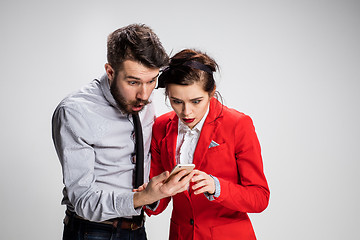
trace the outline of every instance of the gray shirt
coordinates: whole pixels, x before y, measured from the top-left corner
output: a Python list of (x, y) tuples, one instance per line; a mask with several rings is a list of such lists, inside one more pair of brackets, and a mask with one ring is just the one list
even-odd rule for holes
[[(140, 209), (133, 209), (133, 178), (134, 168), (133, 157), (135, 153), (134, 132), (132, 117), (120, 111), (110, 91), (108, 78), (105, 74), (100, 80), (96, 79), (78, 91), (68, 96), (59, 104), (54, 113), (52, 121), (52, 132), (55, 147), (62, 166), (64, 187), (62, 204), (66, 205), (69, 210), (88, 220), (95, 221), (102, 221), (117, 217), (129, 217), (140, 214)], [(150, 103), (139, 113), (142, 124), (144, 140), (144, 180), (148, 181), (150, 165), (150, 147), (152, 126), (155, 118), (154, 106)]]

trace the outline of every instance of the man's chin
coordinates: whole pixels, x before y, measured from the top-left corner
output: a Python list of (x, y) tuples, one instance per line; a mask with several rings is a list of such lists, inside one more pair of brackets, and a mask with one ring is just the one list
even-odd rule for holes
[[(118, 106), (123, 113), (128, 114), (134, 114), (139, 112), (142, 111), (147, 104), (141, 104), (137, 105), (133, 104), (124, 104), (123, 102), (119, 102), (119, 101), (117, 102)], [(149, 101), (148, 103), (150, 103)]]

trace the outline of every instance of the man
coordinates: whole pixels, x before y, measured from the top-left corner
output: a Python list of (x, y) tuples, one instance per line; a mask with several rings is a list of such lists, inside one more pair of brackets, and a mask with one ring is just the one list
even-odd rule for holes
[(160, 68), (168, 64), (168, 57), (158, 38), (150, 28), (144, 25), (133, 24), (119, 29), (108, 36), (107, 55), (108, 61), (105, 65), (106, 74), (99, 79), (95, 80), (77, 92), (67, 97), (59, 104), (54, 113), (52, 121), (52, 129), (54, 144), (62, 166), (64, 187), (62, 204), (67, 205), (63, 239), (81, 239), (92, 236), (98, 239), (146, 239), (142, 210), (143, 206), (152, 204), (162, 198), (174, 195), (187, 189), (191, 174), (179, 181), (185, 173), (178, 174), (176, 178), (164, 183), (169, 173), (165, 172), (153, 178), (149, 183), (142, 186), (140, 191), (132, 190), (140, 186), (133, 186), (136, 177), (134, 171), (137, 160), (135, 134), (136, 115), (140, 115), (144, 144), (144, 172), (141, 177), (147, 180), (149, 175), (151, 130), (155, 118), (154, 109), (149, 99), (156, 83)]

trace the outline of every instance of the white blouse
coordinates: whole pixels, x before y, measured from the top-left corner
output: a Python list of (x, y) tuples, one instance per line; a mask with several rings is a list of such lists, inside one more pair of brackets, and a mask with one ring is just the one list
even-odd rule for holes
[(193, 158), (197, 143), (199, 139), (202, 127), (207, 116), (209, 111), (209, 105), (205, 114), (198, 124), (197, 124), (191, 129), (186, 125), (179, 119), (178, 122), (178, 134), (176, 148), (176, 154), (175, 156), (177, 164), (181, 163), (182, 164), (188, 164), (193, 163)]

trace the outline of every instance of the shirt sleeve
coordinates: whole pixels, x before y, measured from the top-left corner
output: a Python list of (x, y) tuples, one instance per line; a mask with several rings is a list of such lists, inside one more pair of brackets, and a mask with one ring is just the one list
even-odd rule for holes
[(86, 219), (93, 221), (103, 221), (111, 218), (136, 215), (140, 214), (142, 208), (134, 209), (133, 198), (134, 193), (130, 192), (126, 193), (100, 189), (95, 182), (96, 178), (94, 173), (95, 159), (95, 152), (92, 146), (87, 141), (90, 137), (91, 132), (90, 127), (80, 112), (74, 109), (67, 109), (64, 107), (58, 107), (55, 111), (52, 121), (52, 132), (54, 144), (62, 167), (63, 175), (63, 180), (65, 187), (64, 192), (69, 201), (74, 208), (76, 214)]

